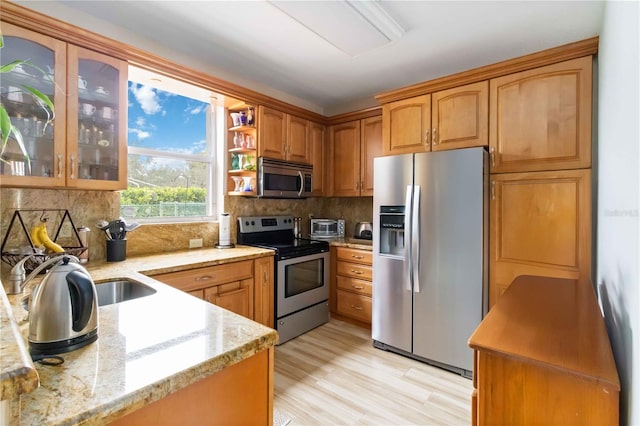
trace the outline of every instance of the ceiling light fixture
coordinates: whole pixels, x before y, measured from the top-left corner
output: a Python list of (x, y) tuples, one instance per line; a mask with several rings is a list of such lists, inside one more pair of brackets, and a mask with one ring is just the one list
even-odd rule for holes
[(386, 11), (379, 1), (346, 0), (332, 1), (288, 1), (268, 0), (266, 1), (297, 22), (338, 49), (352, 56), (357, 55), (401, 38), (405, 31)]
[(346, 3), (359, 13), (364, 18), (377, 30), (382, 34), (390, 41), (394, 41), (400, 39), (405, 32), (404, 28), (392, 18), (379, 1), (346, 0)]

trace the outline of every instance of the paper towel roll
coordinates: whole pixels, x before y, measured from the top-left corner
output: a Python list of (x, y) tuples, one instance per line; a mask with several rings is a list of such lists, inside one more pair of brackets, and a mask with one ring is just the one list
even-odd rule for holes
[(221, 213), (219, 217), (219, 241), (218, 246), (231, 246), (230, 237), (230, 213)]

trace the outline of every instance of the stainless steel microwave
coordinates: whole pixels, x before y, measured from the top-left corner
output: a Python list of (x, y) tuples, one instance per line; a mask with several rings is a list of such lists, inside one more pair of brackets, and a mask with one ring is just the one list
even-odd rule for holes
[(260, 157), (258, 160), (258, 196), (268, 198), (303, 198), (311, 196), (312, 188), (312, 184), (313, 166), (305, 163), (299, 163)]

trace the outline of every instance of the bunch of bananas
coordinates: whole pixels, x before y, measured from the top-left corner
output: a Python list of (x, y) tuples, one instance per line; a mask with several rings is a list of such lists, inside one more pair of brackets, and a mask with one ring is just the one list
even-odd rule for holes
[(30, 237), (35, 247), (39, 247), (43, 246), (47, 249), (53, 252), (57, 253), (61, 253), (65, 251), (60, 245), (52, 241), (48, 235), (45, 221), (41, 221), (40, 224), (33, 227), (30, 232)]

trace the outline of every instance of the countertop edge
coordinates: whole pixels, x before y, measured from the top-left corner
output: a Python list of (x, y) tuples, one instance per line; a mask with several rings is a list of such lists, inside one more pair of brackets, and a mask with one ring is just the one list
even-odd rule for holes
[[(66, 419), (74, 424), (91, 424), (116, 420), (152, 402), (156, 401), (269, 348), (277, 343), (279, 334), (274, 330), (270, 330), (215, 357), (210, 358), (196, 365), (165, 377), (122, 397), (89, 408), (76, 416)], [(108, 278), (122, 277), (139, 278), (143, 275), (146, 279), (155, 280), (152, 275), (237, 262), (273, 256), (274, 252), (270, 250), (244, 246), (235, 246), (250, 252), (234, 256), (233, 251), (209, 248), (130, 257), (124, 262), (109, 262), (103, 261), (93, 262), (83, 265), (95, 276), (94, 280), (97, 284)], [(10, 400), (35, 390), (40, 386), (40, 378), (29, 353), (12, 305), (3, 286), (0, 292), (0, 354), (1, 363), (0, 376), (0, 400)], [(203, 256), (207, 257), (212, 253), (223, 254), (220, 258), (202, 260)], [(147, 267), (156, 262), (163, 265), (160, 267)], [(160, 285), (172, 287), (157, 281)]]

